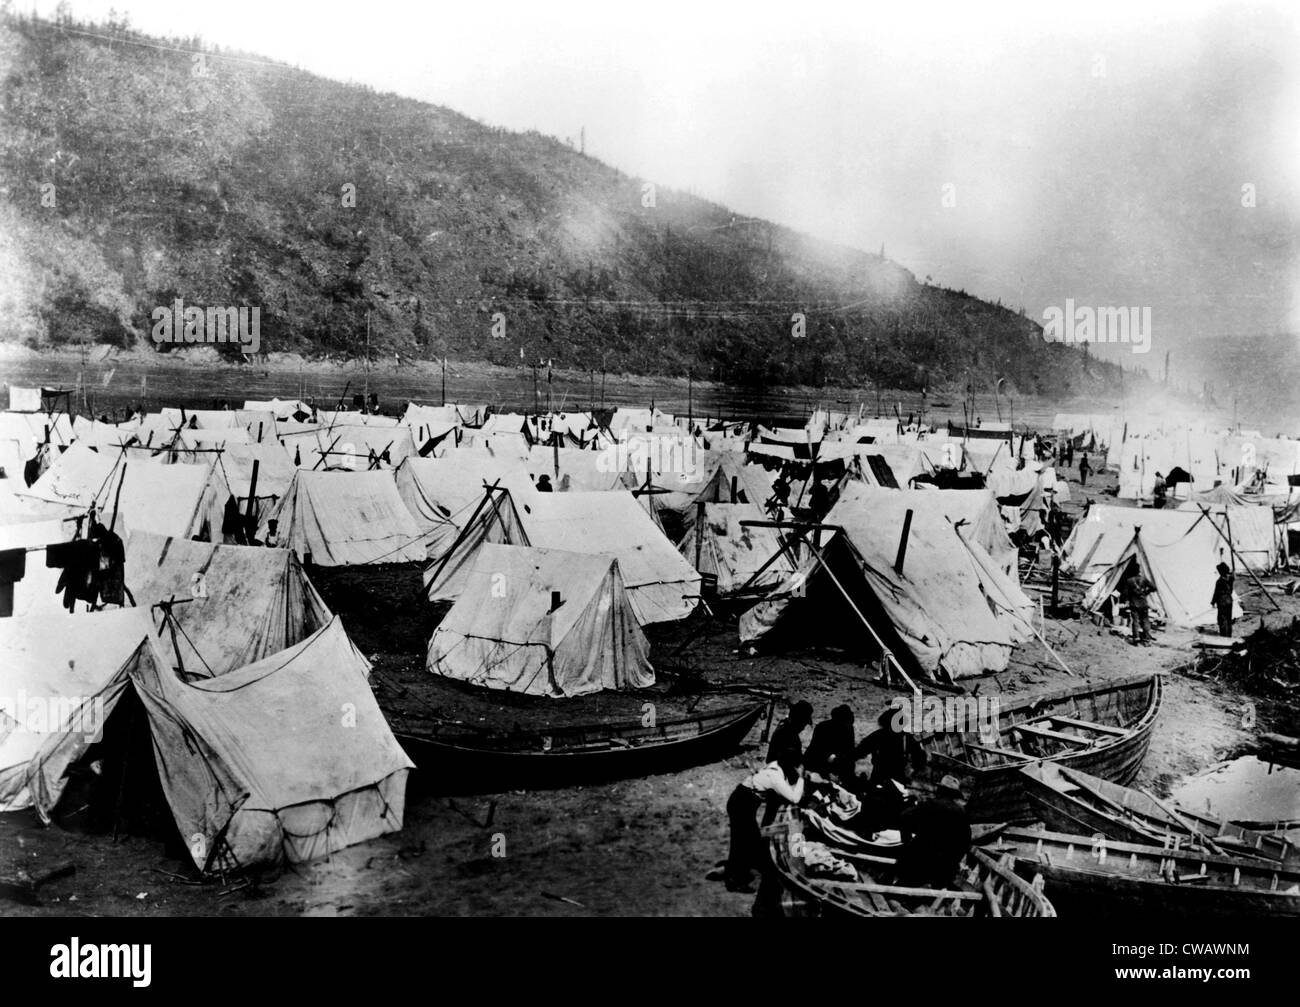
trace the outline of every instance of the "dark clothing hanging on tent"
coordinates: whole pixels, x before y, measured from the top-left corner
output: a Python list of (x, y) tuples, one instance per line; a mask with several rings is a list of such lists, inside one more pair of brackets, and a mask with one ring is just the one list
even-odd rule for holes
[(115, 604), (121, 606), (125, 604), (124, 566), (125, 558), (124, 545), (121, 538), (113, 532), (102, 526), (96, 537), (99, 552), (98, 561), (98, 594), (100, 604)]
[(222, 528), (223, 538), (226, 544), (237, 544), (244, 545), (248, 544), (245, 531), (245, 523), (244, 518), (240, 511), (238, 501), (234, 496), (229, 496), (224, 509)]
[(26, 575), (26, 550), (22, 548), (0, 551), (0, 617), (8, 617), (13, 615), (14, 584)]
[(56, 585), (55, 593), (63, 593), (63, 606), (67, 611), (72, 612), (78, 599), (94, 606), (98, 598), (99, 549), (95, 542), (83, 538), (71, 542), (54, 544), (46, 548), (46, 564), (48, 568), (61, 568), (62, 572)]

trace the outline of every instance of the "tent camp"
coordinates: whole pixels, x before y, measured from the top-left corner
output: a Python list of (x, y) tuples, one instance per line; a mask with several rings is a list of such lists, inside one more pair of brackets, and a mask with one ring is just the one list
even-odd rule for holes
[(617, 558), (629, 598), (641, 624), (685, 618), (695, 608), (701, 576), (685, 561), (628, 491), (539, 493), (518, 486), (486, 494), (446, 553), (431, 558), (424, 575), (430, 601), (446, 601), (458, 598), (475, 553), (486, 541), (607, 555)]
[(218, 676), (293, 646), (327, 624), (332, 616), (291, 551), (248, 546), (212, 544), (137, 532), (131, 534), (126, 547), (125, 581), (139, 607), (146, 608), (175, 597), (180, 603), (173, 607), (174, 634), (169, 626), (160, 626), (161, 646), (172, 667), (181, 667), (189, 678)]
[(1073, 574), (1091, 585), (1083, 603), (1092, 611), (1102, 606), (1136, 558), (1158, 593), (1154, 601), (1159, 615), (1174, 625), (1193, 627), (1215, 621), (1211, 604), (1218, 562), (1235, 565), (1222, 527), (1200, 512), (1128, 508), (1094, 504), (1074, 528), (1063, 549), (1062, 572)]
[(426, 657), (429, 671), (489, 688), (556, 697), (577, 696), (605, 689), (636, 689), (654, 685), (655, 677), (647, 656), (649, 648), (627, 597), (617, 561), (607, 556), (488, 543), (479, 548), (460, 597), (433, 634)]
[[(158, 780), (176, 826), (197, 868), (205, 871), (230, 870), (266, 863), (303, 862), (402, 827), (406, 776), (412, 765), (392, 735), (367, 683), (369, 666), (334, 619), (317, 633), (289, 649), (215, 679), (186, 684), (169, 670), (152, 634), (143, 636), (109, 680), (81, 706), (102, 711), (103, 738), (110, 744), (122, 733), (148, 729)], [(25, 798), (49, 821), (67, 783), (69, 768), (96, 755), (92, 737), (82, 730), (48, 732), (36, 752), (8, 775), (11, 806), (21, 807)], [(62, 665), (64, 650), (28, 644), (22, 659), (33, 678)], [(114, 718), (114, 710), (128, 696), (140, 700), (144, 717)], [(125, 613), (105, 613), (83, 618), (101, 619)]]
[(773, 587), (786, 579), (795, 569), (788, 552), (783, 551), (778, 530), (770, 527), (743, 526), (742, 522), (764, 520), (769, 516), (753, 503), (700, 503), (687, 515), (684, 534), (679, 544), (679, 553), (702, 575), (715, 578), (718, 594), (727, 595), (745, 588), (756, 590)]
[(306, 562), (327, 566), (415, 562), (426, 558), (420, 530), (397, 490), (392, 470), (357, 471), (310, 471), (304, 468), (296, 473), (287, 493), (260, 523), (258, 538), (265, 541), (269, 519), (277, 519), (280, 547), (291, 549)]
[[(979, 523), (957, 527), (945, 512), (966, 502), (946, 504), (939, 492), (882, 490), (853, 484), (824, 520), (841, 528), (822, 546), (812, 549), (795, 574), (775, 590), (777, 597), (759, 603), (740, 618), (741, 643), (827, 643), (878, 654), (883, 644), (908, 673), (949, 680), (1005, 669), (1015, 646), (1031, 636), (1032, 603), (977, 540)], [(899, 572), (900, 544), (908, 510), (912, 515)]]

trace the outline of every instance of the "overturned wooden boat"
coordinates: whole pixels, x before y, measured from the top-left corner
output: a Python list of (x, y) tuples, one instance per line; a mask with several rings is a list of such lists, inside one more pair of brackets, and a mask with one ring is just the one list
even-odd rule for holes
[(1300, 867), (1300, 849), (1283, 834), (1257, 831), (1210, 817), (1159, 800), (1150, 795), (1063, 765), (1042, 762), (1023, 767), (1025, 790), (1036, 817), (1055, 832), (1089, 835), (1100, 834), (1108, 839), (1140, 845), (1183, 846), (1222, 856), (1242, 856)]
[(1053, 692), (1029, 696), (1000, 704), (996, 732), (986, 736), (964, 724), (949, 725), (960, 729), (928, 732), (917, 737), (927, 752), (934, 780), (951, 773), (961, 781), (972, 820), (987, 822), (1022, 822), (1033, 818), (1020, 768), (1041, 760), (1057, 763), (1126, 785), (1136, 777), (1146, 753), (1162, 699), (1162, 679), (1158, 673), (1086, 684)]
[(563, 727), (539, 731), (470, 732), (457, 724), (418, 733), (393, 732), (420, 772), (420, 784), (441, 793), (479, 793), (513, 789), (542, 789), (570, 784), (643, 776), (719, 760), (737, 749), (770, 705), (762, 701), (646, 724), (641, 721)]
[(940, 889), (899, 885), (891, 882), (897, 862), (892, 858), (868, 855), (828, 843), (823, 847), (830, 855), (851, 865), (852, 876), (819, 876), (810, 855), (814, 845), (805, 835), (803, 813), (786, 807), (768, 830), (769, 855), (782, 884), (808, 915), (859, 916), (1056, 917), (1056, 910), (1039, 887), (1016, 875), (1009, 855), (1002, 863), (983, 850), (972, 847), (961, 864), (950, 888)]
[(1177, 914), (1239, 918), (1300, 916), (1300, 871), (1280, 864), (1244, 858), (1221, 857), (1187, 849), (1175, 850), (1157, 846), (1117, 842), (1098, 836), (1075, 835), (1013, 826), (993, 829), (976, 841), (988, 854), (999, 857), (1010, 854), (1021, 877), (1041, 877), (1061, 911), (1087, 913), (1123, 911), (1166, 915)]

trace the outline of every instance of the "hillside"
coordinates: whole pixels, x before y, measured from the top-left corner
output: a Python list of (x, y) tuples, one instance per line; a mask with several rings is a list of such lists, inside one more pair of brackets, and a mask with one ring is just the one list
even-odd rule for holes
[[(40, 348), (84, 341), (152, 346), (150, 311), (179, 297), (190, 305), (260, 305), (262, 350), (356, 358), (369, 353), (513, 363), (552, 359), (557, 367), (694, 376), (738, 383), (877, 383), (901, 389), (966, 382), (989, 389), (1001, 376), (1022, 393), (1061, 394), (1109, 390), (1119, 371), (1077, 349), (1044, 343), (1039, 325), (1012, 310), (925, 283), (882, 256), (839, 247), (628, 176), (552, 138), (496, 130), (441, 107), (324, 79), (258, 58), (203, 48), (197, 40), (145, 39), (121, 25), (56, 24), (8, 15), (0, 25), (0, 77), (5, 124), (0, 136), (0, 337)], [(793, 338), (791, 315), (805, 314), (807, 338)], [(491, 336), (496, 313), (505, 316), (504, 337)]]

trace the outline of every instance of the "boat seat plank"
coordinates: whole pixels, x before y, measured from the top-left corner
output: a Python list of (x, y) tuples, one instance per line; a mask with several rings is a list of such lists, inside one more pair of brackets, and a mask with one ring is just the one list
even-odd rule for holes
[(1072, 735), (1061, 732), (1021, 723), (1014, 726), (1013, 730), (1026, 734), (1063, 742), (1082, 747), (1091, 747), (1093, 740)]
[(852, 882), (818, 878), (819, 884), (847, 890), (885, 895), (931, 898), (938, 900), (982, 901), (984, 897), (983, 892), (975, 892), (901, 886), (884, 885), (862, 882)]
[(1090, 730), (1117, 736), (1123, 736), (1131, 733), (1129, 729), (1061, 716), (1048, 716), (1042, 718), (1056, 723), (1081, 729)]
[(1030, 756), (1018, 751), (970, 743), (967, 747), (971, 749), (997, 755), (1009, 757), (1028, 762), (1036, 762), (1040, 760), (1035, 756)]

